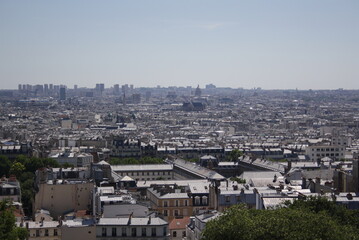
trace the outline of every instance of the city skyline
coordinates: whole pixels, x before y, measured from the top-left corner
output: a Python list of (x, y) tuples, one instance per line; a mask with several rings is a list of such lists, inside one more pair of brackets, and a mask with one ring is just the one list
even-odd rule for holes
[(18, 84), (62, 84), (72, 87), (75, 83), (80, 87), (94, 87), (96, 83), (103, 82), (108, 87), (117, 84), (132, 84), (136, 87), (177, 86), (204, 86), (211, 83), (218, 87), (278, 89), (358, 89), (359, 65), (358, 48), (359, 33), (357, 28), (359, 3), (355, 1), (302, 1), (298, 2), (260, 1), (251, 2), (235, 1), (157, 2), (110, 1), (103, 3), (93, 1), (57, 2), (35, 1), (30, 3), (1, 1), (0, 6), (0, 27), (2, 34), (0, 41), (0, 89), (17, 89)]

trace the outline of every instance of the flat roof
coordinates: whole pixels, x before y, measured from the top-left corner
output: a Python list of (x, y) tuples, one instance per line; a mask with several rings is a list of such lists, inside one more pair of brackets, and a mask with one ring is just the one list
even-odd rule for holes
[(173, 165), (171, 164), (147, 164), (145, 165), (111, 165), (112, 170), (116, 172), (135, 171), (172, 171), (173, 169)]
[(150, 226), (167, 225), (168, 223), (164, 220), (160, 218), (156, 217), (152, 217), (150, 222), (148, 217), (140, 218), (132, 217), (131, 220), (130, 224), (128, 224), (129, 220), (129, 216), (125, 218), (100, 218), (98, 223), (96, 224), (99, 226), (117, 225), (118, 226)]

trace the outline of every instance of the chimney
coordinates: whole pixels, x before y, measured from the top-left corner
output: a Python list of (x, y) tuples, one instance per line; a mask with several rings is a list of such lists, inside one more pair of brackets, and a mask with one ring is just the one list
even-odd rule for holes
[(306, 178), (302, 177), (302, 189), (306, 189), (306, 187), (307, 189)]
[(61, 216), (58, 217), (59, 226), (61, 227), (63, 223)]
[(288, 173), (292, 167), (292, 163), (291, 160), (288, 160), (287, 171)]
[(315, 181), (315, 183), (320, 185), (321, 179), (317, 177)]
[(151, 217), (150, 215), (147, 223), (149, 226), (151, 223)]
[(29, 222), (26, 222), (26, 229), (29, 229)]
[(128, 225), (132, 224), (131, 223), (132, 218), (133, 214), (133, 211), (129, 216), (129, 218), (127, 224)]

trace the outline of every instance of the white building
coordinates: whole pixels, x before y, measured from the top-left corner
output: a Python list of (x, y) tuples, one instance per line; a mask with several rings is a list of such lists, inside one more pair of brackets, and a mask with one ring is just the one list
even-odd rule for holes
[(320, 161), (323, 157), (328, 157), (334, 160), (338, 160), (345, 157), (345, 146), (341, 145), (311, 145), (313, 146), (308, 146), (306, 149), (306, 155), (309, 157), (310, 161)]
[(173, 179), (173, 165), (169, 164), (149, 164), (147, 165), (113, 165), (111, 166), (112, 170), (121, 176), (129, 176), (133, 179), (137, 181), (142, 180), (142, 181), (157, 180), (169, 180)]
[(103, 240), (112, 239), (114, 240), (119, 239), (123, 240), (130, 239), (154, 239), (161, 240), (159, 239), (167, 240), (169, 236), (168, 223), (162, 219), (157, 217), (145, 217), (137, 218), (131, 216), (124, 218), (101, 218), (96, 226), (96, 239)]

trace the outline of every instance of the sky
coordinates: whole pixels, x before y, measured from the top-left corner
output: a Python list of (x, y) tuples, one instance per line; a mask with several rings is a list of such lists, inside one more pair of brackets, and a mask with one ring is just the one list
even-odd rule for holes
[(80, 87), (95, 87), (95, 83), (105, 83), (106, 88), (116, 84), (132, 84), (136, 87), (175, 86), (204, 86), (211, 83), (219, 87), (277, 89), (359, 89), (359, 0), (353, 0), (280, 0), (253, 0), (247, 1), (231, 0), (155, 0), (151, 1), (119, 0), (94, 1), (90, 0), (66, 0), (60, 1), (36, 0), (28, 1), (10, 0), (0, 0), (0, 89), (16, 89), (19, 84), (64, 84), (71, 88), (76, 84)]

